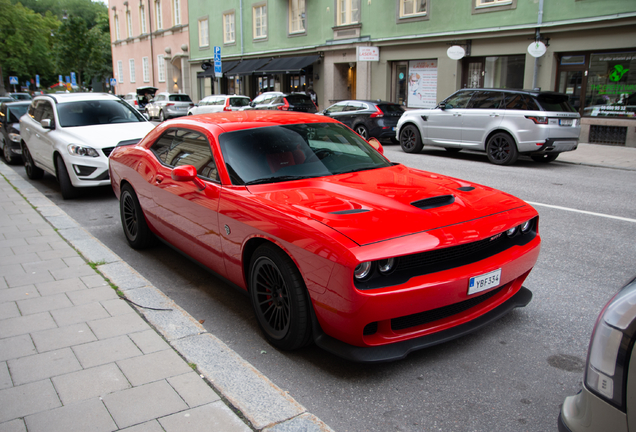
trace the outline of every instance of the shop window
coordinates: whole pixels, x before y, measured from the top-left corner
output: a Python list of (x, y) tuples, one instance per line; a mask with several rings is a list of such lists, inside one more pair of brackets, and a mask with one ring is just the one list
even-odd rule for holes
[(434, 108), (437, 104), (437, 59), (431, 59), (429, 60), (415, 60), (407, 62), (394, 62), (392, 69), (393, 80), (392, 87), (392, 100), (397, 103), (405, 105), (410, 108)]
[(253, 7), (253, 39), (262, 39), (267, 37), (267, 11), (266, 4), (264, 4)]
[(595, 117), (623, 117), (636, 118), (636, 52), (625, 52), (623, 53), (615, 53), (591, 54), (586, 86), (584, 115)]
[(519, 89), (523, 88), (523, 84), (525, 65), (525, 55), (513, 56), (469, 57), (463, 60), (463, 81), (462, 86), (469, 88), (488, 88)]
[(306, 16), (305, 0), (289, 0), (289, 30), (290, 34), (296, 33), (300, 33), (305, 32), (305, 14)]
[(337, 25), (344, 25), (355, 24), (360, 22), (360, 0), (336, 0), (337, 21)]
[(235, 15), (234, 11), (223, 14), (223, 25), (224, 43), (226, 44), (235, 43)]

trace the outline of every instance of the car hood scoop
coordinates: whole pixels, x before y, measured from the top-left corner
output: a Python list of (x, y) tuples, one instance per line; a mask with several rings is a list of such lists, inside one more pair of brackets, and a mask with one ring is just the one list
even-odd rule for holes
[(320, 178), (250, 187), (250, 191), (280, 210), (291, 207), (297, 211), (336, 230), (360, 245), (365, 245), (473, 220), (514, 208), (526, 205), (522, 200), (491, 188), (436, 174), (412, 169), (401, 165), (391, 167)]

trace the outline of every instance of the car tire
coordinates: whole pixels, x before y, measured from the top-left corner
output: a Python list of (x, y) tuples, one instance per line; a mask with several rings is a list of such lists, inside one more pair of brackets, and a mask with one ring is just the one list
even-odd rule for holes
[(531, 155), (532, 160), (536, 162), (544, 163), (548, 163), (553, 161), (556, 160), (560, 153), (546, 153), (548, 154)]
[(35, 165), (30, 153), (26, 145), (27, 144), (22, 143), (22, 148), (24, 164), (26, 173), (28, 178), (32, 180), (36, 180), (41, 179), (44, 175), (44, 171)]
[(163, 110), (162, 109), (159, 113), (159, 121), (162, 122), (166, 120)]
[(61, 156), (56, 156), (55, 161), (57, 176), (62, 196), (64, 200), (71, 199), (75, 199), (79, 194), (79, 189), (72, 185), (66, 166)]
[(354, 127), (354, 131), (359, 135), (366, 140), (370, 139), (367, 128), (364, 125), (360, 124)]
[(419, 131), (417, 127), (413, 125), (406, 125), (400, 132), (399, 140), (402, 150), (407, 153), (418, 153), (422, 151), (423, 146), (421, 138)]
[(144, 249), (152, 245), (155, 239), (154, 235), (148, 226), (136, 194), (132, 186), (126, 184), (121, 188), (120, 199), (120, 216), (124, 233), (128, 243), (132, 248), (137, 250)]
[(270, 244), (263, 244), (257, 248), (250, 262), (249, 285), (251, 301), (260, 327), (269, 343), (281, 350), (293, 350), (301, 348), (309, 343), (311, 336), (311, 324), (307, 291), (302, 276), (291, 259), (286, 254), (276, 247)]
[(500, 132), (493, 135), (488, 141), (486, 148), (487, 155), (490, 162), (497, 165), (511, 165), (515, 163), (519, 155), (514, 139), (509, 134), (502, 132)]
[(16, 163), (16, 158), (14, 158), (11, 154), (10, 146), (5, 142), (3, 141), (2, 149), (3, 155), (4, 158), (7, 164), (11, 165)]

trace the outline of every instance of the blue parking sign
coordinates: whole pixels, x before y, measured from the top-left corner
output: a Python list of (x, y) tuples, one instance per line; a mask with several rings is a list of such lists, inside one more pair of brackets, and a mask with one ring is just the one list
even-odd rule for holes
[(214, 67), (215, 77), (222, 77), (222, 70), (221, 51), (221, 47), (219, 46), (215, 46), (214, 49)]

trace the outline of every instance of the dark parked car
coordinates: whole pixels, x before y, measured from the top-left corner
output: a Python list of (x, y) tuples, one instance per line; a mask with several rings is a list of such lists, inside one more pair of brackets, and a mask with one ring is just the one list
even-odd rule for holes
[(0, 143), (2, 147), (2, 152), (6, 162), (10, 164), (22, 162), (22, 153), (20, 145), (20, 126), (19, 122), (21, 117), (26, 113), (30, 105), (30, 101), (15, 101), (13, 102), (2, 102), (0, 105)]
[(389, 138), (396, 143), (395, 132), (398, 121), (404, 112), (403, 106), (395, 103), (382, 101), (352, 100), (347, 100), (338, 102), (321, 112), (321, 114), (331, 117), (341, 122), (350, 127), (361, 136), (366, 139), (373, 137), (380, 139), (385, 138)]
[(316, 113), (317, 109), (310, 97), (304, 93), (293, 93), (267, 92), (256, 97), (246, 109), (273, 110), (292, 111), (312, 113)]

